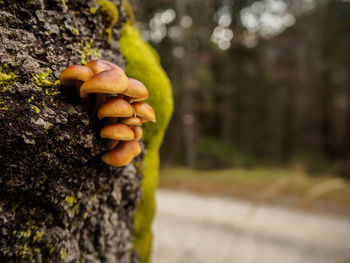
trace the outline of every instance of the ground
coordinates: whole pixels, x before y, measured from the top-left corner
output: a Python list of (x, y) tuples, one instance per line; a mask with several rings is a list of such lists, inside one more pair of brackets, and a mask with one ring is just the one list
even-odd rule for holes
[(341, 263), (350, 262), (350, 252), (348, 242), (350, 238), (350, 222), (348, 218), (327, 214), (288, 209), (280, 206), (266, 205), (252, 206), (251, 202), (224, 197), (209, 196), (166, 190), (161, 190), (157, 192), (158, 208), (153, 228), (155, 233), (153, 263), (213, 263), (281, 263), (298, 263), (302, 262), (315, 263)]

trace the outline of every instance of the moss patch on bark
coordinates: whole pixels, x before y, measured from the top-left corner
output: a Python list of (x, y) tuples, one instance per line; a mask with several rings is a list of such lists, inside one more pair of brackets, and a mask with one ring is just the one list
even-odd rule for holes
[(128, 76), (136, 79), (145, 84), (149, 91), (149, 97), (147, 101), (155, 110), (157, 119), (157, 123), (148, 123), (144, 125), (144, 135), (143, 140), (146, 145), (147, 152), (144, 160), (145, 164), (143, 169), (144, 179), (142, 185), (142, 192), (143, 196), (138, 206), (137, 213), (135, 218), (134, 231), (135, 243), (142, 263), (147, 263), (150, 259), (151, 245), (152, 241), (151, 224), (154, 216), (155, 208), (155, 202), (154, 195), (158, 182), (159, 156), (159, 150), (167, 127), (173, 111), (173, 100), (171, 84), (166, 74), (160, 65), (159, 58), (155, 50), (146, 42), (141, 37), (137, 29), (127, 22), (121, 30), (121, 38), (119, 42), (121, 47), (121, 52), (126, 60), (126, 72)]

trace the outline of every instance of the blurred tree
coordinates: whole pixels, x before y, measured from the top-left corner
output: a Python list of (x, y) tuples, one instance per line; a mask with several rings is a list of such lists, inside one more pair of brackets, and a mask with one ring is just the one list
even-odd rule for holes
[[(349, 172), (350, 130), (349, 51), (349, 26), (350, 9), (349, 2), (338, 0), (316, 0), (312, 1), (296, 0), (251, 0), (247, 1), (237, 0), (185, 1), (153, 0), (146, 3), (138, 2), (140, 16), (144, 18), (142, 27), (146, 35), (160, 52), (164, 66), (169, 72), (175, 88), (174, 93), (177, 108), (165, 141), (163, 159), (192, 166), (201, 167), (201, 159), (196, 157), (196, 147), (204, 148), (203, 144), (209, 136), (213, 140), (227, 142), (244, 156), (252, 156), (262, 164), (287, 165), (294, 162), (300, 162), (314, 171), (334, 171), (346, 176)], [(164, 22), (167, 10), (174, 12), (176, 18), (168, 23)], [(243, 162), (232, 161), (232, 165), (238, 165)]]

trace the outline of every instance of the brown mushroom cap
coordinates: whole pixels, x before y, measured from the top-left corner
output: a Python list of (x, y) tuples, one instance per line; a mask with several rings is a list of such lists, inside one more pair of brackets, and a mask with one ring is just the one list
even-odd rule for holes
[(144, 118), (140, 118), (142, 119), (142, 123), (147, 123), (151, 121), (149, 120)]
[(142, 138), (143, 132), (142, 128), (140, 126), (136, 126), (131, 129), (134, 131), (135, 137), (136, 140), (140, 140)]
[(90, 68), (94, 73), (95, 74), (97, 74), (104, 71), (108, 70), (117, 69), (121, 69), (120, 67), (108, 61), (99, 59), (97, 60), (93, 60), (86, 64), (85, 66)]
[(120, 122), (125, 124), (128, 125), (133, 126), (138, 125), (142, 125), (142, 121), (141, 118), (137, 117), (131, 117), (127, 118), (124, 118), (120, 120)]
[(137, 80), (132, 78), (128, 78), (128, 86), (127, 88), (122, 94), (130, 98), (131, 98), (131, 102), (135, 101), (139, 101), (144, 100), (148, 98), (148, 91), (144, 84)]
[(145, 119), (152, 122), (156, 122), (156, 118), (154, 109), (148, 104), (143, 102), (137, 102), (132, 104), (134, 111), (135, 114), (143, 119)]
[(133, 114), (133, 109), (131, 105), (126, 101), (124, 99), (118, 98), (112, 98), (102, 103), (98, 110), (97, 115), (99, 119), (101, 119), (105, 117), (131, 117)]
[(95, 75), (83, 84), (80, 89), (80, 98), (87, 98), (89, 93), (99, 93), (116, 94), (121, 93), (125, 91), (128, 85), (128, 81), (127, 77), (122, 69), (120, 67), (119, 69), (115, 68), (115, 69), (101, 72)]
[(109, 61), (100, 59), (99, 61), (101, 61), (101, 62), (106, 64), (110, 66), (112, 68), (121, 68), (119, 66)]
[(133, 130), (126, 125), (124, 124), (118, 123), (114, 123), (116, 124), (111, 124), (104, 127), (102, 129), (100, 132), (100, 136), (101, 138), (105, 138), (117, 140), (133, 140), (135, 136)]
[(135, 140), (131, 140), (133, 141), (123, 141), (119, 143), (115, 149), (106, 153), (102, 155), (102, 160), (106, 163), (110, 165), (120, 167), (120, 166), (124, 166), (131, 162), (132, 159), (141, 153), (141, 149), (139, 143)]
[(89, 68), (85, 66), (79, 65), (71, 65), (62, 72), (60, 78), (61, 83), (66, 86), (76, 86), (77, 81), (81, 83), (86, 81), (90, 79), (90, 78), (94, 76), (94, 72)]

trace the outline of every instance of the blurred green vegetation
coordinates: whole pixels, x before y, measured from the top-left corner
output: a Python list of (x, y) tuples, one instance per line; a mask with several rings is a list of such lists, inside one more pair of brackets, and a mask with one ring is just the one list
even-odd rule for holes
[(200, 140), (196, 146), (196, 154), (198, 159), (197, 164), (197, 168), (203, 170), (207, 169), (228, 168), (233, 166), (244, 167), (252, 167), (257, 165), (257, 159), (253, 156), (245, 155), (238, 151), (236, 147), (231, 143), (226, 143), (214, 137), (205, 137)]
[(161, 153), (161, 159), (164, 163), (202, 169), (216, 169), (234, 167), (250, 167), (263, 166), (286, 167), (301, 163), (306, 171), (316, 176), (328, 173), (336, 174), (350, 179), (350, 2), (343, 0), (185, 0), (155, 0), (145, 1), (135, 0), (137, 13), (144, 36), (159, 52), (161, 61), (173, 84), (175, 104), (175, 111), (165, 138)]
[[(317, 201), (321, 201), (322, 205), (325, 210), (329, 210), (327, 204), (332, 208), (336, 207), (337, 212), (350, 214), (350, 183), (335, 177), (326, 174), (316, 177), (304, 172), (301, 167), (296, 167), (292, 169), (282, 169), (259, 167), (249, 169), (243, 168), (212, 170), (198, 170), (182, 167), (170, 167), (168, 166), (161, 169), (160, 174), (160, 187), (163, 188), (194, 191), (199, 193), (238, 197), (257, 202), (261, 201), (282, 202), (286, 201), (300, 207), (306, 205), (310, 206)], [(318, 194), (314, 194), (315, 190)]]

